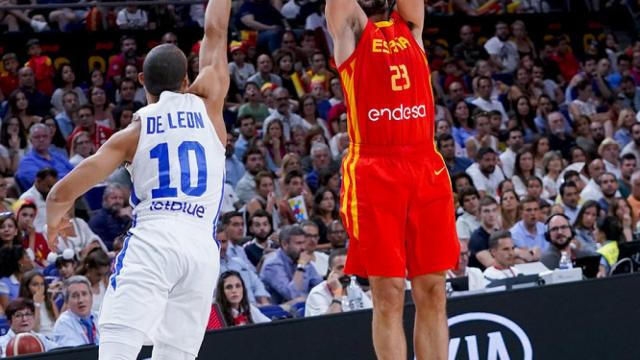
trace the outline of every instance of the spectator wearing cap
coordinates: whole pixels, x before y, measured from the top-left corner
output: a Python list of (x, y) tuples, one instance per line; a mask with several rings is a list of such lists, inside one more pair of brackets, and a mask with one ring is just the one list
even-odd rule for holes
[(64, 177), (73, 167), (61, 153), (56, 151), (50, 151), (51, 141), (51, 133), (45, 124), (36, 124), (31, 127), (29, 133), (32, 146), (32, 150), (23, 157), (18, 166), (16, 174), (16, 181), (21, 189), (28, 189), (33, 185), (37, 172), (44, 168), (51, 168), (56, 170), (59, 178)]
[(476, 160), (477, 162), (471, 165), (465, 172), (470, 175), (476, 188), (481, 196), (488, 195), (494, 197), (496, 196), (496, 190), (500, 182), (505, 179), (501, 169), (497, 165), (497, 156), (496, 151), (489, 147), (483, 147), (478, 150)]
[(304, 301), (311, 289), (317, 285), (322, 281), (322, 277), (318, 274), (314, 266), (310, 264), (311, 256), (303, 250), (307, 241), (305, 236), (305, 232), (297, 225), (290, 225), (283, 228), (280, 233), (281, 248), (277, 250), (274, 255), (266, 258), (260, 272), (260, 276), (271, 295), (271, 300), (273, 304), (279, 304), (292, 301), (295, 302)]
[(521, 200), (520, 204), (522, 211), (522, 220), (516, 223), (510, 230), (514, 242), (517, 248), (517, 257), (527, 262), (531, 262), (539, 260), (541, 252), (547, 249), (549, 244), (544, 237), (545, 227), (543, 223), (538, 221), (538, 217), (540, 210), (539, 199), (529, 196), (527, 196)]
[(35, 313), (36, 309), (32, 300), (23, 298), (18, 298), (8, 304), (5, 313), (10, 325), (10, 329), (4, 336), (0, 337), (0, 356), (3, 357), (7, 356), (7, 347), (10, 341), (19, 334), (24, 333), (29, 333), (34, 336), (37, 337), (44, 346), (44, 352), (60, 347), (58, 344), (50, 340), (45, 336), (34, 331), (35, 325)]
[(291, 111), (290, 95), (287, 89), (278, 86), (273, 92), (276, 109), (270, 116), (266, 118), (263, 124), (262, 131), (263, 135), (267, 133), (267, 128), (270, 122), (276, 119), (280, 120), (283, 125), (283, 135), (288, 142), (291, 138), (291, 127), (298, 125), (306, 129), (312, 128), (310, 124), (301, 117)]
[(471, 186), (462, 188), (458, 192), (459, 203), (462, 205), (463, 213), (456, 219), (456, 231), (460, 241), (467, 241), (470, 239), (472, 232), (481, 226), (479, 219), (479, 199), (480, 197), (477, 190)]
[(65, 280), (63, 287), (64, 298), (67, 310), (63, 312), (57, 320), (54, 327), (54, 340), (61, 346), (97, 345), (99, 342), (99, 335), (97, 325), (97, 314), (92, 313), (93, 296), (90, 281), (85, 277), (80, 275), (76, 275)]
[(125, 206), (125, 188), (120, 184), (110, 184), (105, 188), (102, 200), (102, 208), (95, 213), (89, 221), (89, 226), (93, 232), (100, 237), (109, 250), (113, 250), (113, 243), (115, 238), (122, 233), (129, 226), (132, 218), (130, 206)]
[(36, 88), (36, 81), (33, 69), (25, 66), (18, 71), (19, 79), (19, 88), (26, 96), (29, 104), (28, 107), (28, 113), (39, 116), (44, 116), (49, 113), (50, 105), (50, 97), (45, 94)]
[(565, 131), (565, 119), (561, 112), (553, 112), (548, 115), (549, 133), (549, 146), (551, 150), (560, 151), (564, 158), (570, 158), (570, 151), (572, 147), (576, 146), (575, 139)]
[(515, 251), (514, 242), (509, 231), (498, 231), (491, 235), (489, 242), (489, 250), (495, 261), (494, 265), (486, 269), (483, 273), (484, 277), (489, 281), (493, 281), (498, 280), (515, 277), (519, 275), (520, 271), (514, 267), (517, 257), (517, 255)]
[(257, 72), (253, 64), (245, 62), (246, 56), (245, 50), (243, 44), (237, 41), (232, 41), (229, 46), (229, 51), (233, 60), (229, 64), (229, 72), (237, 87), (243, 93), (247, 80)]
[(484, 46), (485, 49), (490, 56), (492, 62), (498, 69), (500, 74), (512, 74), (517, 68), (519, 61), (518, 51), (514, 43), (509, 38), (509, 25), (502, 21), (498, 21), (495, 26), (495, 35), (486, 42)]
[(271, 83), (277, 85), (278, 87), (282, 86), (282, 82), (281, 78), (273, 73), (273, 62), (271, 58), (268, 54), (261, 54), (257, 59), (257, 72), (247, 79), (247, 82), (253, 82), (257, 84), (258, 88), (262, 88), (265, 83)]
[(598, 148), (598, 155), (602, 158), (605, 167), (605, 171), (612, 173), (615, 177), (617, 179), (621, 178), (620, 166), (619, 157), (620, 149), (620, 145), (612, 138), (608, 137), (602, 142)]
[(44, 232), (44, 226), (46, 223), (46, 198), (50, 190), (57, 181), (58, 179), (58, 174), (55, 169), (49, 168), (43, 168), (37, 172), (33, 186), (23, 193), (19, 198), (21, 200), (29, 200), (35, 204), (37, 208), (37, 214), (33, 224), (37, 232)]
[(10, 95), (13, 91), (17, 89), (19, 85), (19, 77), (18, 73), (19, 65), (17, 57), (15, 53), (7, 52), (2, 57), (3, 71), (0, 75), (0, 100)]
[(505, 125), (508, 121), (508, 117), (504, 108), (504, 107), (500, 101), (492, 99), (491, 96), (493, 88), (493, 81), (490, 77), (486, 76), (480, 76), (477, 81), (477, 97), (472, 100), (471, 104), (487, 112), (494, 110), (500, 111), (502, 115), (502, 120)]
[(49, 97), (53, 94), (54, 88), (53, 80), (55, 76), (55, 70), (51, 58), (42, 54), (39, 39), (30, 39), (26, 45), (30, 58), (24, 65), (33, 69), (37, 89)]
[(440, 135), (437, 139), (437, 144), (438, 150), (442, 155), (448, 170), (451, 177), (459, 173), (462, 173), (473, 164), (473, 161), (465, 157), (461, 157), (455, 156), (455, 142), (453, 136), (450, 134), (445, 133)]

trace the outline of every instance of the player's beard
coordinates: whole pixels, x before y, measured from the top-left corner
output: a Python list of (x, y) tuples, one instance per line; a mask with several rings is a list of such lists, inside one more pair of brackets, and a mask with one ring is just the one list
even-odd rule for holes
[(387, 12), (388, 8), (387, 0), (358, 0), (358, 3), (368, 17), (375, 15), (385, 14)]

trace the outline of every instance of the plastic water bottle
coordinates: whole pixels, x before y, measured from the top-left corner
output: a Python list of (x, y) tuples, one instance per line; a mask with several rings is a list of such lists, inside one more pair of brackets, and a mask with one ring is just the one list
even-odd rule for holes
[(561, 258), (559, 264), (559, 269), (564, 270), (568, 269), (572, 269), (573, 267), (569, 254), (565, 251), (561, 251)]
[(356, 310), (363, 309), (364, 305), (362, 299), (363, 292), (357, 283), (355, 276), (351, 276), (351, 280), (349, 285), (347, 289), (347, 296), (348, 306), (349, 310)]

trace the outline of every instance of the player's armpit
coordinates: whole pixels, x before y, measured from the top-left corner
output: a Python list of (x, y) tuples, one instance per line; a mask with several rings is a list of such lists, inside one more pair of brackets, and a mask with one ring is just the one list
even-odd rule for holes
[(424, 24), (425, 12), (424, 0), (397, 0), (397, 10), (402, 19), (408, 23), (414, 37), (422, 43), (422, 32)]
[(366, 15), (356, 0), (327, 0), (325, 9), (325, 13), (327, 20), (328, 29), (334, 39), (339, 38), (346, 30), (351, 32), (364, 29), (368, 20)]

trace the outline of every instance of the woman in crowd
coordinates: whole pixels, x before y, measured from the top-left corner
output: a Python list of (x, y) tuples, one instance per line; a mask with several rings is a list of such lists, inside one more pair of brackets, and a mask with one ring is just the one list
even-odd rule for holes
[(64, 112), (63, 99), (64, 94), (69, 91), (73, 91), (78, 97), (78, 107), (87, 103), (87, 99), (83, 91), (80, 87), (75, 85), (76, 76), (71, 64), (66, 63), (59, 68), (56, 77), (56, 82), (59, 86), (53, 93), (51, 99), (51, 104), (53, 107), (56, 114), (59, 113)]
[(66, 141), (61, 132), (58, 126), (58, 124), (53, 117), (48, 115), (43, 118), (42, 123), (45, 124), (52, 134), (52, 138), (51, 143), (54, 148), (58, 151), (62, 153), (66, 158), (68, 155), (66, 151)]
[(543, 182), (544, 192), (546, 192), (551, 200), (555, 199), (557, 195), (563, 179), (560, 177), (563, 167), (563, 161), (561, 156), (558, 152), (552, 151), (545, 154), (543, 158), (544, 176), (542, 180)]
[(305, 141), (307, 133), (307, 129), (300, 125), (294, 125), (291, 129), (291, 139), (287, 145), (287, 149), (288, 153), (294, 153), (300, 156), (304, 156), (305, 146)]
[(632, 241), (633, 239), (632, 216), (631, 207), (626, 199), (622, 198), (616, 198), (613, 202), (609, 208), (609, 215), (614, 216), (619, 220), (619, 222), (622, 226), (624, 236), (627, 241)]
[(108, 284), (108, 279), (111, 267), (111, 260), (105, 251), (98, 247), (99, 248), (92, 249), (82, 261), (77, 271), (77, 275), (85, 275), (91, 284), (91, 288), (93, 299), (92, 312), (99, 313)]
[(527, 193), (527, 179), (535, 175), (534, 160), (533, 155), (531, 151), (527, 149), (522, 149), (517, 153), (515, 163), (514, 170), (514, 174), (511, 179), (513, 183), (515, 191), (519, 196), (525, 196)]
[(452, 111), (454, 128), (452, 130), (452, 134), (457, 144), (464, 148), (468, 138), (476, 134), (474, 121), (471, 116), (469, 106), (465, 100), (461, 100), (453, 104), (451, 112)]
[(109, 103), (107, 99), (106, 93), (104, 89), (100, 87), (94, 86), (89, 89), (89, 103), (93, 106), (94, 112), (94, 118), (96, 123), (107, 127), (111, 129), (116, 129), (115, 119), (112, 112), (114, 108), (113, 104)]
[(112, 84), (105, 81), (104, 73), (100, 69), (95, 69), (91, 71), (90, 78), (90, 84), (86, 87), (87, 91), (92, 88), (97, 87), (104, 89), (106, 93), (109, 102), (113, 102), (115, 95), (115, 90)]
[(250, 140), (247, 148), (251, 148), (254, 147), (260, 150), (265, 160), (265, 165), (268, 170), (274, 172), (274, 173), (278, 170), (278, 166), (275, 164), (274, 160), (269, 153), (269, 150), (266, 145), (263, 139), (256, 136)]
[(536, 49), (534, 44), (528, 36), (527, 31), (525, 24), (522, 20), (515, 20), (511, 26), (513, 37), (513, 43), (515, 44), (520, 57), (520, 58), (524, 58), (527, 54), (533, 56), (533, 58), (537, 58), (537, 54)]
[(276, 55), (274, 61), (274, 73), (279, 76), (282, 80), (282, 87), (288, 90), (288, 91), (292, 99), (298, 99), (298, 94), (294, 80), (295, 76), (298, 76), (298, 82), (300, 78), (296, 73), (294, 66), (294, 56), (291, 52), (284, 50), (280, 50)]
[(330, 97), (329, 101), (332, 107), (336, 105), (344, 102), (344, 96), (342, 90), (341, 82), (339, 77), (333, 77), (330, 81), (330, 85), (329, 89), (331, 97)]
[(339, 220), (339, 214), (337, 206), (339, 199), (337, 195), (331, 190), (325, 187), (320, 187), (317, 191), (314, 196), (313, 215), (311, 220), (318, 225), (320, 238), (319, 237), (318, 245), (328, 244), (327, 233), (328, 226), (335, 220)]
[(18, 229), (18, 225), (13, 213), (9, 211), (4, 211), (6, 212), (0, 213), (0, 247), (22, 246), (22, 238), (19, 233)]
[(515, 110), (518, 99), (523, 96), (533, 98), (533, 96), (530, 70), (523, 67), (519, 67), (516, 71), (515, 76), (515, 83), (510, 88), (507, 96), (509, 101), (510, 107)]
[(266, 211), (272, 216), (274, 221), (272, 223), (275, 230), (280, 222), (276, 218), (278, 213), (276, 207), (276, 202), (277, 200), (275, 192), (275, 181), (273, 175), (267, 171), (262, 171), (255, 175), (256, 191), (256, 197), (250, 200), (246, 207), (248, 217), (250, 218), (256, 210), (261, 209)]
[(0, 173), (7, 176), (13, 176), (17, 170), (19, 164), (26, 151), (28, 144), (27, 136), (22, 123), (17, 117), (11, 117), (2, 122), (0, 133), (0, 157), (3, 161), (0, 161)]
[(25, 249), (33, 255), (34, 262), (40, 267), (47, 267), (47, 258), (50, 251), (48, 244), (43, 233), (37, 232), (33, 224), (35, 218), (37, 213), (37, 205), (29, 199), (27, 200), (21, 200), (22, 202), (16, 212), (16, 217), (19, 230), (22, 235), (22, 244)]
[(216, 290), (216, 302), (219, 306), (227, 326), (239, 326), (251, 324), (268, 322), (271, 320), (261, 313), (259, 309), (249, 303), (244, 282), (238, 272), (234, 271), (226, 271), (220, 276)]
[(538, 131), (534, 122), (535, 116), (535, 111), (532, 107), (528, 97), (526, 96), (519, 96), (514, 103), (515, 106), (514, 111), (514, 120), (510, 122), (510, 127), (518, 127), (524, 131), (524, 142), (528, 144), (533, 142)]
[(78, 133), (72, 138), (71, 143), (69, 157), (70, 155), (69, 163), (75, 167), (83, 160), (95, 153), (95, 145), (90, 136), (88, 132), (83, 131)]
[(502, 227), (503, 230), (508, 230), (512, 228), (519, 220), (520, 222), (521, 215), (519, 203), (519, 197), (515, 191), (511, 189), (508, 189), (503, 192), (500, 198), (500, 204)]
[(512, 179), (505, 179), (500, 182), (496, 190), (497, 197), (501, 197), (502, 194), (508, 190), (514, 190), (514, 186), (512, 181), (510, 180)]
[(25, 133), (25, 137), (28, 133), (29, 129), (34, 123), (41, 123), (42, 117), (35, 115), (30, 114), (28, 109), (29, 105), (29, 101), (25, 94), (22, 90), (18, 89), (11, 94), (9, 98), (9, 113), (11, 117), (17, 117), (22, 124), (22, 128)]
[(72, 249), (78, 258), (82, 260), (90, 252), (95, 248), (100, 248), (105, 252), (109, 252), (106, 246), (103, 242), (91, 229), (87, 223), (82, 219), (74, 216), (74, 210), (72, 207), (61, 220), (59, 231), (59, 237), (57, 243), (57, 252), (61, 253), (66, 249)]
[(578, 214), (574, 223), (574, 228), (576, 232), (576, 241), (580, 249), (590, 252), (594, 252), (602, 245), (598, 243), (597, 232), (597, 220), (601, 209), (598, 203), (592, 200), (587, 200), (582, 206)]
[(36, 271), (30, 271), (24, 275), (21, 281), (20, 292), (20, 297), (32, 300), (36, 309), (35, 314), (35, 323), (34, 330), (48, 337), (52, 337), (54, 324), (59, 315), (58, 310), (52, 298), (47, 284), (43, 275)]
[(329, 170), (321, 170), (319, 177), (319, 186), (327, 188), (334, 192), (335, 194), (339, 194), (341, 189), (341, 183), (340, 176), (339, 172), (333, 172)]
[(550, 150), (550, 144), (548, 136), (541, 136), (536, 138), (533, 143), (531, 148), (534, 158), (535, 170), (537, 174), (542, 174), (544, 168), (543, 163), (543, 159), (544, 155)]
[[(24, 274), (34, 269), (34, 265), (33, 263), (22, 246), (7, 246), (0, 248), (0, 292), (4, 293), (8, 298), (9, 301), (15, 299), (19, 296), (20, 284)], [(2, 305), (6, 308), (6, 303)]]
[[(273, 163), (277, 167), (281, 167), (282, 159), (286, 153), (286, 142), (283, 131), (283, 126), (281, 120), (275, 119), (267, 124), (266, 134), (264, 134), (263, 141), (268, 153), (267, 163)], [(277, 169), (270, 169), (273, 171), (277, 171)]]
[(301, 98), (301, 115), (305, 121), (313, 126), (318, 126), (323, 130), (325, 138), (329, 139), (331, 138), (329, 130), (325, 120), (321, 118), (317, 109), (316, 99), (312, 96), (307, 94)]
[(635, 113), (631, 109), (627, 108), (621, 111), (618, 117), (617, 126), (617, 130), (615, 131), (614, 138), (621, 148), (622, 148), (630, 142), (632, 141), (631, 128), (636, 121)]
[(593, 155), (596, 153), (596, 145), (594, 140), (590, 128), (591, 120), (587, 115), (582, 115), (574, 119), (573, 127), (574, 135), (576, 139), (576, 144), (587, 152), (588, 154)]

